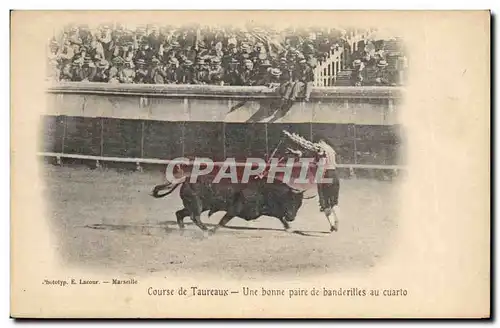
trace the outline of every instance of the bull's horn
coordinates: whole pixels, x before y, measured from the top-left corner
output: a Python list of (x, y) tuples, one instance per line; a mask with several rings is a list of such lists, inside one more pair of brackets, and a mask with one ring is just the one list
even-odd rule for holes
[(303, 193), (307, 190), (301, 190), (291, 187), (290, 188), (293, 193), (298, 193), (296, 194)]

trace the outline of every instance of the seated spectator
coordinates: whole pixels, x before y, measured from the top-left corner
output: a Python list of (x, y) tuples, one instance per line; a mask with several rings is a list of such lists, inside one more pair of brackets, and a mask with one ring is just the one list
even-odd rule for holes
[(292, 104), (302, 92), (305, 94), (305, 101), (308, 102), (310, 94), (312, 90), (312, 84), (314, 80), (314, 73), (311, 67), (307, 63), (306, 59), (302, 55), (299, 58), (299, 64), (297, 68), (293, 73), (292, 78), (293, 81), (288, 88), (286, 92), (286, 97)]
[(375, 73), (375, 85), (387, 85), (391, 84), (389, 77), (389, 75), (386, 69), (388, 65), (388, 63), (384, 60), (382, 60), (377, 63), (377, 69)]
[(61, 63), (62, 66), (65, 66), (67, 64), (71, 63), (73, 58), (75, 54), (75, 50), (73, 46), (71, 44), (69, 40), (65, 40), (63, 45), (61, 46), (63, 47), (58, 48), (58, 51), (56, 55), (57, 60)]
[(365, 52), (363, 56), (362, 55), (361, 60), (365, 66), (369, 67), (373, 67), (376, 65), (377, 61), (370, 53)]
[(253, 79), (255, 80), (254, 85), (268, 85), (270, 82), (270, 76), (269, 72), (272, 65), (268, 59), (265, 59), (262, 63), (258, 64), (258, 70), (254, 73), (254, 77)]
[(364, 79), (363, 74), (365, 66), (365, 64), (359, 59), (357, 59), (353, 61), (353, 70), (351, 74), (351, 85), (356, 86), (361, 86), (363, 82)]
[(300, 66), (299, 71), (299, 80), (296, 86), (298, 90), (294, 91), (298, 93), (304, 92), (304, 100), (309, 103), (310, 98), (310, 94), (311, 94), (314, 81), (314, 74), (313, 67), (308, 64), (305, 58), (301, 58), (299, 62)]
[(84, 61), (82, 67), (80, 71), (80, 80), (84, 82), (93, 82), (96, 74), (96, 69), (95, 65), (92, 60), (92, 59), (89, 55), (84, 58)]
[(108, 78), (109, 62), (103, 58), (96, 63), (96, 73), (94, 79), (95, 82), (108, 82)]
[(209, 55), (213, 57), (217, 57), (221, 58), (225, 55), (224, 54), (222, 50), (222, 42), (217, 42), (213, 48), (208, 52), (208, 56)]
[(179, 79), (179, 62), (176, 57), (172, 56), (173, 57), (169, 57), (169, 59), (168, 63), (166, 67), (166, 83), (169, 84), (174, 84), (178, 83)]
[(269, 76), (268, 85), (266, 85), (270, 88), (276, 89), (276, 90), (281, 97), (281, 92), (280, 88), (281, 82), (281, 78), (280, 78), (282, 74), (281, 70), (278, 68), (271, 68), (269, 71)]
[(193, 82), (195, 83), (193, 84), (207, 84), (208, 82), (208, 70), (204, 59), (202, 58), (198, 58), (195, 70), (194, 78)]
[(379, 49), (377, 50), (376, 50), (373, 56), (373, 58), (374, 58), (376, 62), (380, 62), (381, 60), (385, 60), (385, 54), (383, 49)]
[(239, 62), (236, 58), (232, 57), (229, 62), (226, 66), (224, 74), (224, 85), (241, 85), (242, 82), (241, 82), (239, 74)]
[(135, 83), (139, 83), (141, 84), (146, 83), (148, 72), (145, 67), (145, 61), (143, 58), (139, 58), (138, 60), (137, 58), (136, 64), (137, 70), (136, 68), (136, 73), (134, 81)]
[(118, 78), (121, 84), (122, 83), (133, 83), (136, 74), (133, 63), (131, 59), (126, 59), (124, 62), (123, 69), (121, 69), (118, 73)]
[(96, 37), (92, 37), (92, 41), (90, 43), (89, 47), (87, 48), (87, 52), (89, 55), (93, 60), (97, 60), (101, 58), (105, 58), (104, 50), (103, 45), (99, 42), (98, 42)]
[(151, 66), (149, 70), (147, 80), (146, 78), (147, 83), (158, 84), (165, 84), (166, 76), (166, 74), (160, 65), (160, 61), (157, 57), (153, 57)]
[(79, 57), (74, 58), (69, 74), (70, 74), (70, 81), (77, 82), (81, 81), (82, 80), (81, 75), (82, 77), (82, 71), (81, 73), (83, 62), (81, 61), (81, 57), (77, 56)]
[(119, 76), (123, 68), (123, 64), (124, 62), (122, 58), (120, 57), (116, 57), (112, 60), (113, 65), (109, 70), (109, 78), (108, 82), (111, 83), (120, 83), (120, 81)]
[(195, 73), (192, 60), (186, 59), (182, 62), (179, 72), (180, 76), (179, 79), (179, 83), (182, 84), (194, 84), (195, 74)]
[(255, 84), (254, 77), (254, 66), (253, 62), (249, 59), (245, 59), (244, 62), (244, 67), (242, 71), (240, 73), (240, 80), (243, 86), (244, 85), (250, 86)]
[(214, 57), (211, 62), (211, 64), (208, 75), (208, 82), (209, 84), (218, 85), (224, 85), (223, 77), (224, 73), (224, 71), (221, 66), (221, 61), (219, 57)]

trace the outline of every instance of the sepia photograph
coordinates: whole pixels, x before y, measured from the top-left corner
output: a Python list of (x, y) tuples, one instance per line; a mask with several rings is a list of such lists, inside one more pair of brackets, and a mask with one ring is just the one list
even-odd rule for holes
[[(397, 186), (404, 166), (401, 123), (397, 119), (408, 60), (404, 51), (404, 39), (371, 29), (316, 28), (276, 30), (265, 26), (224, 27), (212, 26), (127, 26), (114, 23), (92, 27), (77, 24), (65, 27), (49, 40), (48, 98), (50, 114), (43, 116), (41, 156), (45, 159), (44, 177), (52, 212), (51, 219), (61, 241), (60, 255), (68, 262), (81, 265), (127, 267), (131, 272), (169, 270), (216, 270), (242, 277), (255, 274), (340, 270), (372, 267), (385, 252), (397, 223), (397, 208), (390, 201), (398, 191)], [(191, 159), (202, 157), (221, 164), (228, 158), (234, 159), (236, 172), (240, 173), (248, 158), (285, 163), (303, 150), (319, 155), (315, 149), (321, 140), (335, 182), (326, 185), (325, 194), (305, 200), (303, 194), (317, 194), (320, 186), (297, 184), (305, 192), (299, 197), (280, 175), (267, 186), (268, 170), (252, 177), (266, 182), (260, 186), (254, 182), (240, 183), (225, 179), (218, 183), (205, 179), (196, 184), (184, 183), (180, 189), (160, 200), (159, 188), (172, 189), (179, 186), (161, 178), (168, 162), (180, 157)], [(229, 223), (201, 249), (191, 246), (209, 224)], [(341, 225), (336, 208), (350, 218), (342, 227), (344, 234), (325, 236)], [(182, 167), (186, 174), (192, 173), (191, 163)], [(290, 138), (285, 132), (296, 133), (297, 139)], [(363, 208), (357, 202), (366, 197)], [(352, 240), (357, 240), (358, 247), (352, 248)], [(151, 198), (150, 190), (157, 186)]]
[[(489, 138), (484, 134), (489, 128), (489, 13), (485, 11), (442, 12), (214, 11), (101, 12), (11, 11), (12, 53), (21, 54), (12, 64), (12, 126), (13, 176), (11, 316), (35, 318), (74, 317), (212, 318), (293, 317), (489, 317), (489, 191)], [(443, 24), (457, 28), (463, 20), (478, 23), (470, 31), (445, 28)], [(472, 45), (458, 54), (469, 33), (477, 33)], [(472, 103), (475, 117), (467, 117), (462, 109)], [(445, 121), (439, 108), (449, 112), (455, 110)], [(418, 28), (436, 30), (432, 36)], [(456, 79), (454, 69), (467, 79)], [(467, 294), (476, 306), (467, 303)]]

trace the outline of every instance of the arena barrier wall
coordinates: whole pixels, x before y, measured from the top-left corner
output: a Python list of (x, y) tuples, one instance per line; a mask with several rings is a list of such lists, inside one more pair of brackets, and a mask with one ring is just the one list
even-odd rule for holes
[[(269, 156), (277, 145), (283, 128), (311, 139), (317, 132), (330, 140), (337, 150), (339, 167), (354, 169), (381, 169), (398, 170), (404, 168), (404, 136), (398, 117), (402, 103), (404, 89), (392, 87), (334, 87), (314, 88), (309, 102), (297, 101), (284, 116), (275, 120), (269, 118), (278, 100), (276, 93), (265, 87), (208, 86), (204, 85), (132, 85), (78, 82), (53, 85), (47, 88), (48, 106), (43, 118), (41, 143), (39, 147), (41, 156), (60, 158), (89, 159), (99, 161), (161, 164), (177, 157), (206, 156), (220, 162), (229, 157), (241, 158)], [(282, 146), (275, 156), (284, 155)]]

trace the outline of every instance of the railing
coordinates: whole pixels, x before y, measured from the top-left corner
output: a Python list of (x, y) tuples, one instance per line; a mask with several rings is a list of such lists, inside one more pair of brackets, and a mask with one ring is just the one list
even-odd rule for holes
[(373, 31), (374, 30), (369, 30), (362, 33), (353, 33), (346, 39), (350, 49), (349, 53), (344, 47), (339, 46), (338, 48), (332, 49), (330, 51), (329, 57), (315, 68), (315, 78), (314, 85), (319, 87), (330, 86), (334, 86), (337, 78), (338, 73), (345, 69), (349, 64), (348, 62), (351, 54), (357, 50), (358, 42), (366, 40)]
[[(86, 160), (96, 161), (100, 167), (100, 162), (113, 162), (134, 163), (140, 171), (141, 164), (156, 164), (167, 165), (176, 161), (172, 160), (167, 160), (151, 158), (126, 158), (120, 157), (98, 156), (74, 154), (57, 153), (47, 152), (38, 152), (36, 156), (43, 157), (48, 157), (55, 158), (58, 163), (61, 163), (62, 158)], [(335, 165), (339, 168), (356, 169), (369, 169), (392, 170), (402, 170), (406, 167), (402, 165), (388, 165), (366, 164), (340, 164)], [(241, 167), (249, 166), (249, 164), (245, 162), (238, 162), (234, 165)], [(214, 166), (222, 166), (223, 162), (214, 162)]]
[(345, 57), (344, 48), (340, 47), (337, 49), (331, 50), (330, 55), (325, 62), (318, 65), (315, 69), (315, 80), (314, 85), (318, 87), (331, 86), (335, 85), (337, 75), (340, 71), (344, 69), (344, 63)]

